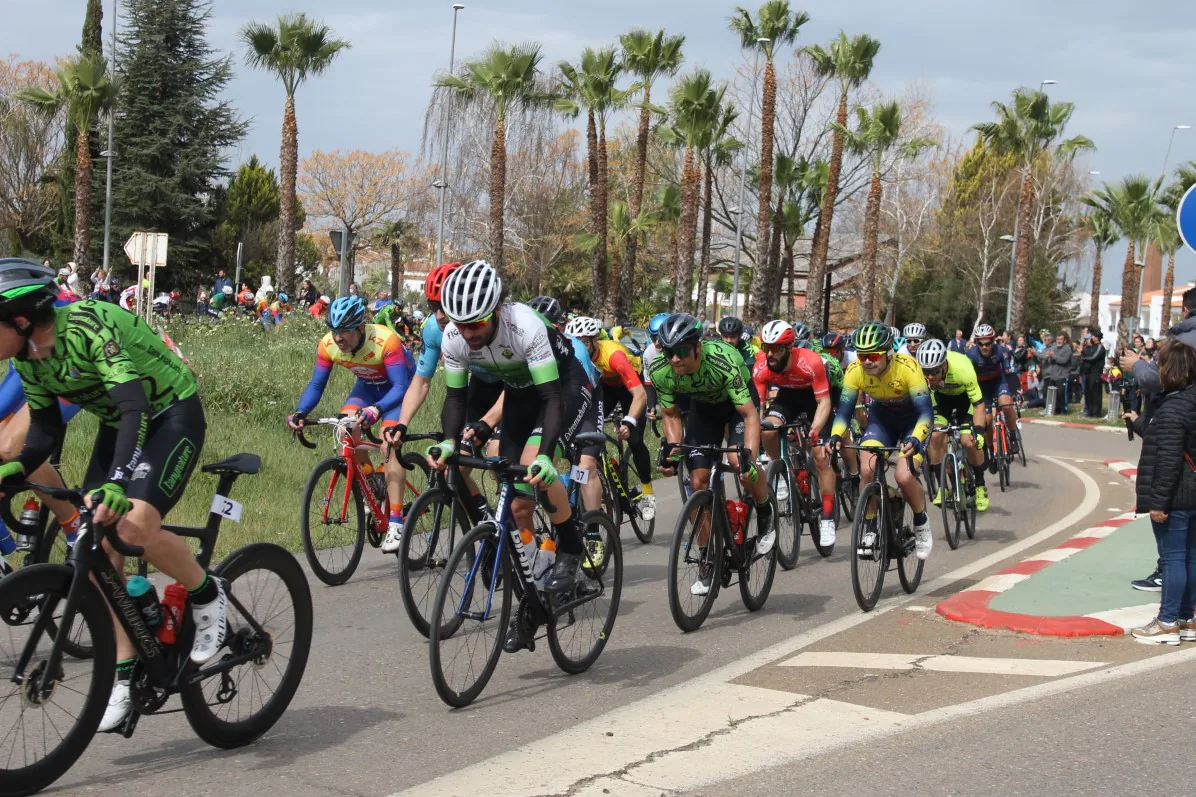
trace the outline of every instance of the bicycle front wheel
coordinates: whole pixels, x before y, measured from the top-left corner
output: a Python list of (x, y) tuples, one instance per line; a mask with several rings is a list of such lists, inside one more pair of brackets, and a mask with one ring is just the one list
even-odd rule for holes
[[(638, 473), (635, 468), (629, 466), (628, 457), (624, 457), (620, 469), (620, 477), (625, 489), (629, 506), (625, 514), (631, 525), (634, 533), (642, 544), (650, 544), (654, 536), (656, 521), (655, 510), (652, 518), (647, 520), (642, 517), (640, 507), (632, 497), (638, 495), (642, 498), (642, 487)], [(634, 485), (631, 476), (634, 472)]]
[[(721, 570), (723, 563), (723, 540), (714, 524), (713, 492), (708, 488), (696, 492), (687, 500), (679, 516), (671, 544), (668, 571), (668, 592), (670, 611), (677, 626), (684, 632), (696, 631), (708, 616), (721, 584)], [(699, 543), (704, 533), (707, 537), (704, 545)]]
[[(778, 555), (776, 543), (767, 554), (757, 554), (755, 537), (749, 537), (742, 547), (742, 553), (746, 560), (746, 564), (740, 571), (739, 587), (744, 605), (750, 611), (755, 612), (763, 607), (769, 595), (775, 576)], [(773, 517), (777, 518), (777, 506), (773, 505)]]
[(346, 463), (341, 457), (331, 457), (319, 463), (312, 472), (305, 487), (302, 500), (301, 533), (305, 556), (315, 575), (326, 585), (335, 586), (346, 582), (358, 566), (365, 542), (366, 522), (363, 500), (356, 486), (348, 480)]
[(457, 545), (450, 557), (440, 581), (430, 619), (429, 658), (432, 679), (438, 695), (449, 706), (459, 709), (468, 705), (483, 691), (496, 666), (511, 613), (512, 574), (508, 555), (500, 556), (498, 531), (494, 523), (486, 522), (474, 527)]
[[(553, 619), (548, 623), (547, 634), (549, 648), (556, 663), (566, 673), (575, 674), (584, 672), (597, 660), (611, 635), (620, 603), (623, 572), (623, 560), (619, 530), (609, 517), (599, 511), (590, 511), (581, 517), (580, 522), (586, 533), (587, 539), (600, 538), (604, 548), (600, 558), (595, 560), (592, 545), (588, 547), (573, 593), (553, 597)], [(562, 604), (570, 607), (562, 612), (557, 607)]]
[(227, 649), (221, 660), (237, 655), (255, 653), (254, 657), (234, 668), (184, 687), (179, 693), (188, 722), (199, 737), (216, 748), (231, 749), (247, 745), (269, 731), (287, 709), (302, 680), (311, 646), (313, 623), (312, 599), (307, 579), (294, 556), (275, 544), (255, 543), (233, 552), (212, 571), (226, 581), (229, 601)]
[[(44, 789), (68, 771), (90, 743), (102, 718), (115, 676), (115, 643), (112, 622), (98, 588), (85, 579), (71, 627), (81, 631), (97, 655), (85, 660), (63, 657), (45, 689), (41, 688), (57, 630), (62, 627), (61, 614), (71, 583), (73, 569), (63, 565), (33, 564), (0, 580), (0, 616), (4, 622), (0, 636), (0, 685), (0, 793), (23, 796)], [(16, 670), (18, 660), (27, 648), (33, 653), (22, 672)]]
[(938, 493), (944, 526), (944, 536), (951, 550), (956, 550), (959, 544), (959, 528), (961, 524), (960, 508), (965, 508), (963, 491), (959, 482), (958, 461), (954, 450), (949, 449), (939, 466)]
[(875, 606), (881, 592), (888, 563), (887, 534), (882, 520), (881, 487), (874, 481), (862, 487), (855, 511), (852, 535), (851, 573), (853, 590), (858, 604), (863, 611), (871, 611)]
[[(452, 493), (444, 490), (430, 490), (423, 493), (411, 506), (406, 519), (401, 546), (397, 556), (400, 590), (404, 607), (414, 626), (425, 638), (429, 636), (432, 607), (439, 581), (455, 545), (458, 529), (449, 522), (454, 501)], [(463, 529), (467, 515), (464, 507), (456, 501), (457, 525)]]
[(768, 466), (767, 476), (770, 494), (775, 497), (778, 493), (778, 487), (783, 484), (788, 488), (788, 496), (783, 500), (776, 500), (777, 510), (775, 515), (777, 560), (784, 570), (793, 570), (798, 562), (800, 547), (800, 509), (795, 487), (789, 477), (788, 463), (779, 459)]
[(891, 518), (890, 525), (895, 531), (895, 536), (902, 544), (899, 551), (894, 552), (898, 559), (897, 564), (899, 580), (904, 591), (908, 594), (913, 594), (917, 589), (922, 578), (925, 562), (916, 556), (915, 547), (907, 542), (913, 538), (913, 511), (905, 501), (901, 501), (902, 512), (900, 517)]

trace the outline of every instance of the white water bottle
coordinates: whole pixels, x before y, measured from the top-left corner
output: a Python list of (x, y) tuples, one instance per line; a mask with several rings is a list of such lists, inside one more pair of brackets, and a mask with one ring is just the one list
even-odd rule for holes
[(518, 557), (524, 570), (529, 574), (533, 574), (534, 561), (536, 557), (535, 536), (531, 530), (525, 528), (519, 530), (518, 535), (519, 539), (518, 550)]
[(538, 589), (545, 590), (551, 575), (556, 555), (556, 545), (554, 540), (549, 537), (545, 537), (537, 553), (533, 568), (533, 579)]

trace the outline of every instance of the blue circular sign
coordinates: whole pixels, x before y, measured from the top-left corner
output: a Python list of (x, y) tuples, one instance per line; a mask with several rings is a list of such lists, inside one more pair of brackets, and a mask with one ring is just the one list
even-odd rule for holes
[(1196, 252), (1196, 197), (1195, 193), (1196, 185), (1192, 185), (1186, 192), (1180, 202), (1177, 210), (1176, 221), (1181, 238), (1190, 250)]

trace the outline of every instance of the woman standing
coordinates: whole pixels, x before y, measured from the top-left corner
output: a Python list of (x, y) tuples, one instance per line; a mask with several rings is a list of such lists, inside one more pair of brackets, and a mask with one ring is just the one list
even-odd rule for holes
[(1159, 375), (1163, 392), (1156, 397), (1153, 412), (1144, 429), (1135, 412), (1129, 414), (1143, 436), (1137, 483), (1137, 513), (1149, 512), (1162, 565), (1162, 594), (1158, 616), (1147, 625), (1131, 632), (1140, 643), (1178, 645), (1181, 640), (1196, 641), (1196, 622), (1193, 618), (1196, 601), (1196, 349), (1172, 339), (1161, 347), (1158, 355)]

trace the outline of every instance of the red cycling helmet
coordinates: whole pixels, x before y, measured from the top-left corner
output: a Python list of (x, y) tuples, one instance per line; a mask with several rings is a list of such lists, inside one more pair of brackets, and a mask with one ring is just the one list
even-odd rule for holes
[(443, 284), (451, 272), (463, 265), (458, 262), (454, 262), (441, 265), (431, 270), (425, 280), (424, 290), (425, 296), (428, 300), (439, 302), (441, 299), (441, 291)]

